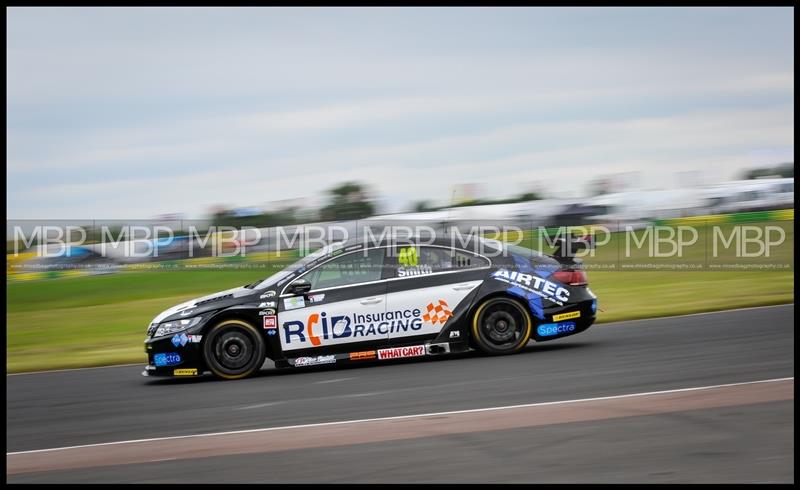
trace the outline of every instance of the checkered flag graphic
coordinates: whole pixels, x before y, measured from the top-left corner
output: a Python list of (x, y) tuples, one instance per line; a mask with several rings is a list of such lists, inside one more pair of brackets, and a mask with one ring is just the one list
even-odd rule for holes
[(423, 320), (430, 323), (435, 324), (439, 323), (444, 324), (452, 315), (452, 314), (446, 301), (440, 299), (437, 304), (431, 303), (427, 304), (427, 313), (423, 315)]

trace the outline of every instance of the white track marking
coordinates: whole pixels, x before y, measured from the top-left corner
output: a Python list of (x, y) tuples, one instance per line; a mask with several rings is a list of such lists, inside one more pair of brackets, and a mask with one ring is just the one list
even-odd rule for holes
[(21, 454), (26, 454), (50, 452), (91, 447), (98, 447), (149, 442), (206, 437), (253, 433), (293, 429), (320, 427), (350, 424), (431, 417), (504, 410), (542, 406), (546, 406), (628, 398), (675, 393), (708, 390), (727, 387), (779, 382), (791, 380), (795, 377), (780, 378), (704, 386), (628, 394), (558, 401), (483, 408), (385, 417), (296, 425), (222, 432), (176, 436), (161, 437), (100, 443), (34, 450), (11, 452), (7, 452), (7, 456)]
[(688, 314), (667, 316), (643, 318), (637, 319), (623, 320), (606, 323), (596, 323), (592, 325), (595, 327), (602, 326), (603, 328), (621, 325), (633, 322), (640, 322), (658, 320), (665, 320), (675, 318), (710, 315), (741, 311), (769, 308), (776, 308), (780, 307), (793, 306), (795, 303), (786, 303), (784, 304), (759, 306), (738, 308), (732, 309), (701, 312)]
[(357, 398), (375, 396), (387, 394), (392, 394), (396, 392), (395, 390), (389, 390), (385, 391), (378, 391), (372, 392), (354, 393), (335, 396), (338, 398)]
[(278, 401), (274, 402), (270, 402), (245, 406), (232, 409), (235, 410), (247, 410), (260, 408), (264, 408), (269, 406), (273, 406), (285, 403), (284, 401)]
[(314, 384), (321, 384), (334, 383), (355, 379), (357, 378), (353, 377), (347, 377), (345, 378), (339, 378), (335, 379), (318, 381), (314, 382)]
[(51, 370), (37, 371), (14, 373), (7, 374), (7, 376), (15, 376), (28, 375), (43, 374), (52, 373), (67, 372), (87, 370), (92, 370), (123, 367), (132, 366), (143, 366), (147, 363), (143, 362), (135, 363), (121, 364), (105, 366), (86, 367), (82, 368), (74, 368)]

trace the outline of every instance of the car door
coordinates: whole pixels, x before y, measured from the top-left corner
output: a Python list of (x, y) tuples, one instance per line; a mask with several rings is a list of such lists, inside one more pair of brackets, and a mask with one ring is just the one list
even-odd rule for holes
[(286, 356), (299, 356), (353, 352), (385, 346), (388, 342), (388, 331), (380, 325), (386, 306), (386, 281), (382, 280), (386, 248), (376, 248), (347, 253), (322, 263), (295, 279), (303, 279), (311, 283), (311, 290), (304, 295), (288, 294), (288, 283), (279, 298), (278, 322), (281, 346)]
[(388, 282), (387, 297), (387, 315), (396, 316), (410, 312), (415, 319), (410, 328), (393, 328), (390, 333), (390, 345), (402, 345), (417, 341), (423, 341), (437, 336), (462, 301), (480, 286), (490, 263), (486, 258), (470, 252), (442, 246), (399, 246), (394, 248), (387, 259), (387, 270), (391, 277)]

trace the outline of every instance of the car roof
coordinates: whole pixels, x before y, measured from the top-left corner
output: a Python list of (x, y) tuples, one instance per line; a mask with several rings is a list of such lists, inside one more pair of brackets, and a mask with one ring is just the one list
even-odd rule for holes
[(350, 249), (359, 245), (369, 248), (390, 246), (394, 245), (401, 246), (415, 245), (420, 246), (428, 245), (462, 249), (475, 251), (481, 249), (491, 248), (499, 250), (503, 247), (502, 242), (474, 235), (450, 235), (433, 237), (414, 235), (393, 236), (361, 237), (331, 244), (327, 246), (327, 255), (341, 248)]

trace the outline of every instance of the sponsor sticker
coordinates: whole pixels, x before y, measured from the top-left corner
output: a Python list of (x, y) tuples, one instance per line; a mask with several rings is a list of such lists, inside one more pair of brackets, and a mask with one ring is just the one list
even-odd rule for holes
[(534, 274), (529, 274), (505, 269), (501, 269), (490, 275), (494, 279), (506, 283), (524, 290), (551, 301), (557, 304), (562, 305), (569, 300), (569, 291), (555, 282), (550, 281)]
[[(320, 346), (324, 340), (348, 338), (383, 338), (394, 333), (422, 330), (424, 323), (443, 326), (452, 315), (447, 302), (441, 299), (430, 303), (424, 308), (411, 308), (373, 313), (330, 314), (326, 311), (310, 313), (306, 319), (286, 321), (281, 325), (283, 338), (286, 345), (301, 344)], [(297, 298), (284, 298), (288, 300)]]
[(398, 277), (405, 277), (425, 275), (432, 274), (434, 269), (429, 265), (421, 265), (417, 266), (398, 267)]
[(274, 297), (276, 294), (276, 292), (274, 291), (267, 291), (258, 298), (261, 299), (262, 299)]
[(264, 302), (260, 303), (258, 307), (261, 308), (272, 308), (276, 307), (276, 303), (274, 301), (270, 301), (268, 302)]
[(372, 360), (377, 359), (377, 352), (373, 350), (371, 351), (353, 352), (349, 354), (350, 361), (361, 360)]
[(153, 356), (154, 365), (158, 367), (169, 366), (173, 366), (181, 363), (182, 361), (180, 354), (176, 353), (160, 353)]
[(332, 364), (336, 362), (336, 359), (334, 355), (328, 355), (326, 356), (302, 357), (294, 359), (294, 366), (306, 366), (326, 364)]
[(273, 315), (269, 316), (264, 316), (263, 319), (263, 328), (266, 329), (277, 329), (277, 317)]
[(580, 311), (572, 311), (574, 312), (570, 312), (554, 315), (553, 316), (553, 321), (558, 321), (576, 318), (580, 318)]
[(537, 328), (537, 334), (542, 337), (553, 336), (565, 333), (573, 332), (575, 330), (576, 326), (575, 322), (561, 322), (557, 323), (552, 323), (539, 325)]
[(276, 335), (277, 331), (278, 330), (267, 330), (267, 334), (271, 336), (272, 336)]
[(425, 345), (415, 345), (417, 346), (401, 347), (378, 350), (378, 359), (392, 359), (423, 356), (426, 354)]
[(459, 338), (460, 336), (460, 331), (454, 330), (455, 331), (451, 331), (449, 335), (449, 338)]
[(409, 246), (400, 249), (397, 261), (400, 265), (405, 266), (415, 266), (419, 265), (419, 257), (418, 253), (417, 248), (413, 246)]
[(309, 303), (318, 303), (323, 301), (325, 297), (325, 293), (318, 293), (320, 294), (315, 294), (307, 296)]
[(452, 316), (452, 312), (449, 308), (448, 304), (445, 300), (441, 299), (436, 303), (429, 303), (426, 308), (428, 312), (423, 317), (423, 321), (429, 322), (434, 325), (438, 323), (445, 324), (448, 319)]
[(173, 375), (176, 376), (195, 376), (199, 373), (198, 372), (196, 368), (193, 368), (189, 369), (176, 369), (173, 371)]
[(305, 302), (303, 296), (296, 296), (298, 297), (284, 298), (284, 306), (286, 310), (290, 310), (305, 307)]
[(202, 339), (202, 335), (188, 335), (188, 341), (191, 343), (200, 343)]
[(182, 333), (176, 334), (174, 335), (171, 340), (172, 344), (176, 347), (180, 347), (184, 346), (189, 342), (189, 338), (185, 332), (180, 332)]
[(259, 311), (259, 315), (261, 316), (268, 315), (275, 315), (275, 309), (269, 308)]

